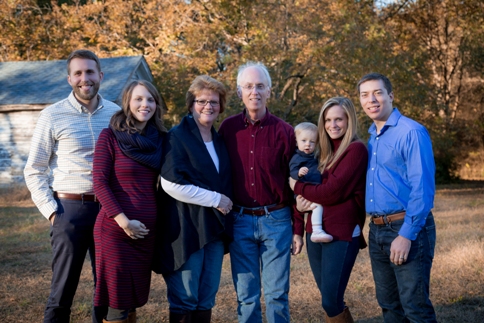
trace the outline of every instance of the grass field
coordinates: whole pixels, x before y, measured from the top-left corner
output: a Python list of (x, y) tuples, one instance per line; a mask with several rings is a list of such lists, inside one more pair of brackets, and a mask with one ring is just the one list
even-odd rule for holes
[[(437, 242), (431, 280), (431, 297), (437, 312), (438, 321), (444, 323), (484, 322), (484, 183), (475, 182), (438, 188), (434, 212), (437, 228)], [(45, 302), (48, 297), (51, 277), (50, 260), (51, 256), (48, 221), (43, 218), (31, 202), (23, 187), (0, 191), (0, 322), (41, 322)], [(320, 296), (309, 268), (306, 252), (292, 258), (290, 302), (292, 322), (324, 322)], [(367, 248), (360, 252), (350, 280), (346, 295), (346, 301), (356, 321), (367, 323), (383, 322), (381, 313), (376, 301)], [(213, 322), (236, 322), (236, 301), (230, 274), (229, 255), (224, 258), (222, 279), (213, 314)], [(138, 310), (139, 322), (168, 322), (168, 306), (166, 298), (166, 287), (162, 278), (153, 274), (149, 304)], [(90, 322), (90, 310), (92, 295), (92, 281), (89, 261), (86, 260), (80, 283), (72, 309), (72, 322)], [(367, 226), (364, 231), (367, 237), (368, 231)]]

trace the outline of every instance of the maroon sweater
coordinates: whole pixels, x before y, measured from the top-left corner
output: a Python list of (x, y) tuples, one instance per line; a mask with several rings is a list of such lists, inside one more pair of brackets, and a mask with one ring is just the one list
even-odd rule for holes
[(267, 108), (265, 117), (253, 124), (246, 118), (246, 109), (242, 113), (226, 118), (219, 128), (219, 133), (224, 140), (230, 157), (232, 172), (234, 195), (233, 202), (237, 205), (247, 207), (255, 207), (283, 203), (290, 205), (294, 203), (293, 194), (288, 184), (289, 172), (289, 164), (296, 147), (296, 142), (293, 128), (283, 120), (271, 114)]
[[(301, 195), (308, 200), (323, 205), (323, 228), (327, 233), (332, 235), (335, 240), (351, 241), (353, 232), (357, 224), (362, 229), (366, 218), (365, 207), (365, 190), (368, 155), (367, 149), (363, 143), (358, 140), (350, 144), (350, 145), (339, 159), (330, 169), (326, 169), (322, 175), (322, 184), (317, 184), (297, 182), (294, 189), (295, 194)], [(293, 225), (294, 233), (303, 236), (304, 226), (304, 213), (295, 212)], [(308, 233), (312, 233), (312, 226), (310, 215), (307, 220), (306, 229)], [(334, 151), (340, 146), (341, 140), (332, 140)]]

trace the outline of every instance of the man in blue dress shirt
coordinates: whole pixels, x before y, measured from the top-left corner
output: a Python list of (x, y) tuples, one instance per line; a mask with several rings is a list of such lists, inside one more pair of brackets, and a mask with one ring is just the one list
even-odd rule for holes
[(369, 249), (378, 302), (382, 309), (385, 322), (436, 322), (435, 312), (429, 297), (429, 281), (435, 246), (436, 234), (434, 219), (432, 213), (435, 190), (435, 167), (430, 136), (424, 126), (402, 115), (393, 105), (394, 94), (390, 80), (382, 74), (371, 73), (362, 77), (358, 84), (358, 92), (361, 105), (365, 112), (374, 122), (369, 129), (370, 137), (368, 144), (369, 156), (366, 189), (366, 212), (371, 215), (369, 241)]

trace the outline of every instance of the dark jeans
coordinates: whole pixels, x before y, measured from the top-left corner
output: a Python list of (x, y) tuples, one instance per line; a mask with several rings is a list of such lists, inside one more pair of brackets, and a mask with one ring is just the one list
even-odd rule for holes
[[(58, 210), (51, 231), (51, 244), (53, 253), (52, 268), (53, 272), (51, 286), (51, 290), (44, 313), (44, 323), (58, 322), (59, 323), (69, 323), (72, 303), (79, 281), (84, 261), (87, 251), (89, 252), (94, 280), (95, 284), (95, 269), (93, 229), (96, 218), (100, 208), (100, 204), (95, 202), (86, 202), (63, 199), (56, 199), (58, 206)], [(107, 309), (94, 307), (93, 323), (101, 323), (103, 316), (107, 314)]]
[(343, 312), (345, 308), (344, 295), (350, 276), (354, 264), (359, 251), (359, 237), (353, 237), (352, 242), (344, 241), (333, 241), (329, 243), (315, 243), (310, 240), (311, 234), (307, 232), (306, 237), (307, 250), (310, 266), (319, 289), (322, 296), (322, 307), (330, 318), (338, 315)]
[(369, 249), (373, 275), (375, 283), (377, 300), (383, 312), (384, 321), (389, 323), (408, 322), (436, 322), (435, 312), (429, 297), (429, 285), (431, 268), (434, 255), (436, 232), (433, 215), (430, 213), (424, 226), (414, 241), (412, 241), (407, 261), (403, 265), (397, 266), (390, 262), (390, 249), (392, 241), (397, 237), (404, 220), (397, 221), (381, 226), (370, 223), (369, 244)]

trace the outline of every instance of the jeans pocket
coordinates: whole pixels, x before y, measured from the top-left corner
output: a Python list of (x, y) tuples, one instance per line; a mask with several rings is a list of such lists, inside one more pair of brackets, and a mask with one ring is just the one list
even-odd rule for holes
[(55, 228), (59, 226), (61, 221), (62, 221), (63, 215), (63, 213), (57, 211), (55, 216), (53, 224), (50, 225), (52, 226), (50, 227)]
[(236, 212), (231, 211), (227, 216), (228, 217), (232, 218), (231, 219), (226, 219), (233, 224), (240, 220), (243, 215), (243, 214)]
[(278, 222), (282, 222), (291, 221), (291, 216), (289, 207), (284, 207), (282, 209), (270, 212), (269, 213), (267, 216), (272, 220)]
[(400, 230), (404, 222), (404, 220), (400, 220), (398, 221), (392, 222), (388, 225), (389, 229), (396, 233), (398, 233)]
[(426, 236), (428, 240), (430, 256), (431, 256), (433, 260), (434, 256), (434, 253), (436, 241), (436, 226), (434, 225), (429, 225), (431, 226), (424, 227), (425, 233), (426, 231)]

